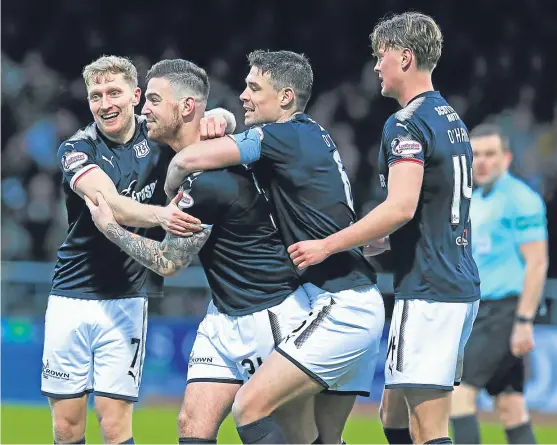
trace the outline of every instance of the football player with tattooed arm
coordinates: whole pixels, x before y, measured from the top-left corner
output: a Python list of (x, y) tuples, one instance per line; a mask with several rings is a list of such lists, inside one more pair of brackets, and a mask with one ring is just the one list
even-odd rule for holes
[[(284, 426), (274, 421), (275, 413), (298, 401), (312, 399), (315, 403), (315, 418), (319, 434), (314, 443), (341, 443), (342, 432), (357, 395), (369, 396), (384, 322), (384, 307), (382, 298), (376, 286), (375, 272), (360, 249), (353, 249), (330, 259), (319, 266), (301, 273), (300, 278), (312, 301), (312, 311), (294, 331), (288, 333), (253, 376), (237, 393), (232, 410), (240, 437), (244, 443), (286, 443)], [(269, 198), (280, 235), (287, 245), (300, 240), (321, 238), (345, 228), (356, 221), (349, 181), (336, 146), (329, 133), (303, 111), (310, 97), (313, 83), (313, 69), (304, 55), (288, 51), (271, 52), (258, 50), (248, 54), (250, 70), (246, 78), (246, 86), (240, 97), (245, 109), (245, 125), (254, 127), (240, 134), (199, 142), (177, 154), (170, 166), (167, 178), (167, 193), (176, 188), (193, 172), (209, 170), (227, 165), (252, 164), (255, 174)]]
[[(203, 230), (188, 238), (181, 238), (170, 234), (161, 242), (128, 231), (117, 222), (105, 200), (99, 195), (97, 205), (86, 199), (95, 223), (108, 239), (141, 264), (164, 276), (172, 275), (182, 268), (187, 267), (198, 252), (212, 292), (212, 298), (205, 317), (201, 323), (191, 353), (183, 404), (178, 419), (179, 443), (215, 443), (220, 425), (229, 413), (235, 397), (242, 384), (250, 378), (282, 339), (303, 321), (311, 310), (310, 299), (303, 289), (275, 225), (269, 203), (250, 170), (243, 166), (192, 174), (183, 179), (179, 206), (204, 223)], [(200, 120), (205, 109), (209, 88), (207, 73), (192, 62), (179, 59), (161, 61), (151, 68), (147, 76), (146, 102), (142, 111), (147, 120), (148, 137), (152, 140), (167, 144), (177, 151), (185, 151), (200, 140)], [(277, 412), (276, 420), (284, 427), (289, 443), (311, 443), (317, 435), (311, 401), (303, 401)], [(219, 129), (214, 132), (211, 124), (203, 130), (211, 137), (219, 134)]]
[(85, 67), (83, 73), (89, 105), (94, 122), (62, 143), (58, 151), (69, 226), (68, 234), (59, 251), (46, 313), (41, 390), (48, 398), (52, 410), (54, 443), (84, 443), (88, 394), (95, 391), (95, 405), (104, 441), (110, 443), (132, 443), (132, 420), (133, 402), (137, 401), (144, 357), (147, 320), (147, 297), (162, 296), (163, 279), (131, 258), (103, 237), (95, 227), (83, 198), (96, 199), (97, 192), (104, 196), (121, 224), (136, 227), (135, 232), (151, 238), (162, 239), (167, 228), (177, 237), (199, 231), (198, 220), (181, 212), (176, 205), (177, 200), (165, 207), (167, 200), (163, 188), (167, 167), (173, 153), (171, 149), (148, 139), (145, 118), (133, 115), (140, 98), (136, 68), (127, 58), (113, 56), (103, 56)]
[(432, 73), (441, 55), (443, 38), (440, 29), (432, 17), (415, 12), (407, 12), (382, 19), (375, 27), (370, 37), (374, 54), (377, 58), (375, 69), (381, 80), (382, 95), (395, 99), (402, 108), (388, 119), (384, 127), (378, 162), (381, 184), (387, 191), (386, 200), (355, 224), (322, 240), (300, 242), (289, 247), (291, 258), (299, 268), (304, 269), (346, 250), (388, 235), (394, 259), (394, 280), (395, 304), (390, 328), (381, 416), (386, 436), (390, 443), (452, 443), (448, 435), (451, 392), (461, 379), (464, 348), (470, 335), (479, 304), (480, 292), (478, 271), (472, 255), (470, 215), (470, 205), (472, 194), (472, 150), (466, 126), (455, 111), (433, 87)]

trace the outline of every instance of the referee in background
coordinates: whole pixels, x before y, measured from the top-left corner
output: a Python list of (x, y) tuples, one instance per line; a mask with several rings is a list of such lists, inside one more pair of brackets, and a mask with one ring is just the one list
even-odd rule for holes
[(507, 139), (495, 125), (480, 125), (471, 132), (471, 142), (473, 150), (473, 176), (477, 188), (472, 196), (471, 211), (473, 238), (472, 250), (481, 278), (481, 302), (472, 333), (465, 350), (462, 384), (455, 389), (452, 399), (452, 419), (454, 443), (480, 444), (480, 437), (476, 401), (479, 391), (484, 388), (494, 399), (496, 411), (504, 427), (508, 443), (532, 444), (535, 440), (523, 394), (525, 379), (525, 356), (534, 348), (533, 323), (544, 287), (548, 262), (546, 212), (542, 198), (520, 180), (507, 172), (512, 158)]

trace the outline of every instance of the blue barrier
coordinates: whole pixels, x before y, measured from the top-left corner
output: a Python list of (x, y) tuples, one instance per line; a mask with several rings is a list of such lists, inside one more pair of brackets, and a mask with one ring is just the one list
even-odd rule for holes
[[(152, 316), (149, 321), (146, 356), (142, 381), (141, 400), (154, 397), (181, 397), (184, 391), (188, 360), (195, 336), (197, 327), (200, 320), (191, 318), (169, 318)], [(43, 326), (44, 320), (40, 318), (4, 318), (1, 323), (2, 331), (1, 354), (2, 373), (1, 390), (3, 403), (46, 403), (40, 392), (40, 380), (42, 367)], [(526, 394), (529, 407), (539, 411), (557, 413), (557, 333), (557, 328), (553, 326), (535, 326), (536, 349), (532, 355), (532, 377), (527, 385)], [(380, 349), (380, 355), (375, 372), (371, 398), (361, 398), (362, 402), (379, 402), (384, 382), (383, 365), (386, 356), (388, 325), (384, 328)], [(485, 409), (490, 409), (490, 401), (483, 393), (480, 398), (480, 405)]]

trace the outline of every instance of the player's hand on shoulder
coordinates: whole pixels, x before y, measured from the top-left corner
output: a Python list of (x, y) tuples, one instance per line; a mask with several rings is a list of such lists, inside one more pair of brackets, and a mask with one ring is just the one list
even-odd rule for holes
[(323, 240), (309, 240), (296, 243), (288, 247), (288, 252), (294, 264), (300, 269), (304, 269), (312, 265), (318, 264), (325, 260), (329, 255), (326, 248), (326, 242)]
[(211, 139), (221, 137), (227, 134), (232, 134), (236, 127), (236, 121), (234, 115), (228, 110), (221, 108), (215, 108), (217, 109), (210, 110), (206, 112), (200, 122), (200, 130), (201, 140)]
[(93, 202), (87, 195), (84, 195), (85, 202), (90, 211), (94, 224), (102, 233), (106, 233), (110, 226), (113, 225), (119, 226), (114, 216), (113, 211), (100, 192), (97, 192), (95, 196), (97, 203)]
[(511, 350), (512, 354), (516, 357), (521, 357), (527, 354), (533, 350), (534, 346), (533, 323), (515, 323), (513, 329), (511, 337)]
[(157, 218), (160, 224), (166, 231), (178, 236), (192, 236), (193, 234), (202, 230), (201, 224), (200, 220), (184, 212), (179, 208), (179, 204), (183, 196), (183, 192), (178, 192), (169, 204), (165, 207), (157, 207)]

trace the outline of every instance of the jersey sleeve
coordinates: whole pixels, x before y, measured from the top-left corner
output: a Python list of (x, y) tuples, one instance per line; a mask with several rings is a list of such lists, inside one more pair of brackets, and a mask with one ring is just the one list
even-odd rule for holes
[(232, 135), (238, 146), (240, 151), (242, 164), (249, 164), (257, 161), (263, 159), (273, 162), (283, 163), (291, 160), (296, 157), (299, 150), (297, 142), (297, 138), (292, 123), (286, 122), (284, 123), (274, 123), (252, 128), (242, 133)]
[(385, 152), (385, 157), (388, 167), (390, 167), (401, 162), (412, 162), (424, 165), (424, 154), (427, 146), (426, 141), (420, 130), (409, 121), (400, 121), (395, 118), (392, 118), (387, 121), (384, 128), (382, 140), (382, 145)]
[(514, 233), (515, 239), (518, 245), (535, 241), (542, 241), (547, 239), (547, 228), (545, 204), (539, 195), (529, 189), (527, 192), (518, 192), (512, 202), (513, 208), (512, 228)]
[(228, 209), (238, 197), (238, 187), (236, 183), (230, 179), (225, 172), (215, 172), (195, 173), (187, 177), (184, 181), (180, 189), (183, 193), (179, 206), (183, 211), (199, 219), (202, 224), (210, 225), (214, 225), (218, 223), (221, 217)]
[(77, 140), (75, 141), (66, 141), (59, 147), (57, 155), (63, 175), (63, 180), (67, 182), (74, 191), (79, 180), (92, 170), (98, 168), (95, 158), (94, 147), (85, 140)]

